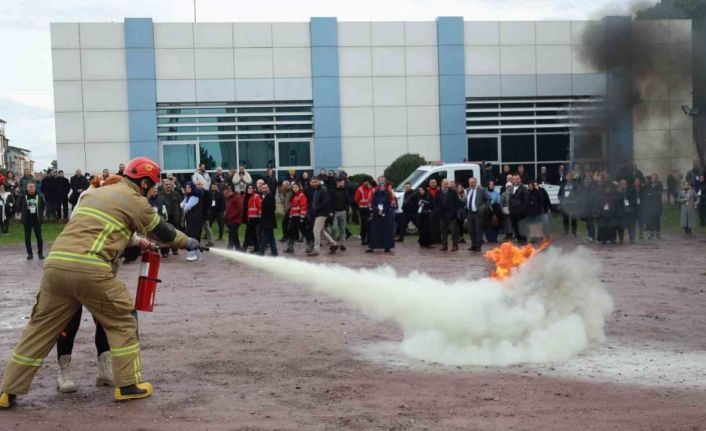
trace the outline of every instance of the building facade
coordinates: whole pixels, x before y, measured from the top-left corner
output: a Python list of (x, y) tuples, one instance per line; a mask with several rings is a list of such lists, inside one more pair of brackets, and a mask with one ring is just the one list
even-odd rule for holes
[(12, 146), (9, 146), (6, 154), (7, 164), (7, 169), (15, 173), (18, 177), (22, 175), (25, 169), (29, 169), (29, 172), (34, 172), (34, 162), (31, 158), (31, 152), (30, 150)]
[(530, 173), (572, 162), (599, 164), (633, 159), (643, 171), (664, 174), (672, 169), (688, 170), (694, 155), (691, 118), (683, 114), (681, 105), (692, 105), (690, 64), (672, 56), (674, 44), (691, 43), (690, 20), (651, 21), (627, 26), (660, 39), (656, 86), (643, 89), (639, 102), (623, 115), (625, 121), (599, 132), (585, 128), (581, 120), (608, 103), (621, 72), (595, 69), (584, 57), (583, 42), (586, 32), (605, 32), (606, 21), (558, 22), (469, 22), (460, 17), (442, 17), (430, 22), (340, 22), (334, 18), (315, 18), (303, 23), (156, 23), (147, 18), (126, 18), (123, 23), (55, 23), (51, 25), (58, 164), (60, 169), (111, 170), (132, 157), (143, 155), (159, 160), (166, 172), (190, 172), (202, 161), (209, 169), (234, 167), (242, 162), (257, 173), (272, 165), (281, 175), (289, 168), (308, 170), (344, 168), (348, 173), (380, 174), (397, 156), (415, 152), (430, 160), (449, 162), (477, 160), (524, 165)]
[(8, 149), (9, 141), (5, 135), (5, 131), (6, 121), (0, 119), (0, 170), (6, 170), (8, 165), (7, 153)]

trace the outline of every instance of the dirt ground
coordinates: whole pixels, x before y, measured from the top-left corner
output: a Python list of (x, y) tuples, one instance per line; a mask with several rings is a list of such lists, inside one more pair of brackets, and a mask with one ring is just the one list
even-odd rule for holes
[[(53, 351), (38, 375), (29, 394), (19, 398), (16, 409), (0, 412), (0, 430), (291, 430), (706, 430), (706, 238), (669, 237), (661, 241), (628, 246), (589, 246), (603, 264), (602, 277), (615, 301), (615, 310), (606, 323), (608, 342), (567, 363), (498, 368), (460, 368), (415, 362), (394, 351), (402, 333), (392, 323), (373, 321), (352, 307), (209, 254), (200, 263), (186, 263), (182, 254), (163, 263), (155, 313), (140, 313), (140, 330), (145, 378), (156, 386), (151, 399), (120, 404), (112, 402), (111, 389), (93, 387), (96, 372), (92, 322), (86, 312), (74, 354), (74, 377), (80, 389), (74, 394), (59, 394), (55, 389), (56, 355)], [(0, 366), (4, 366), (30, 312), (39, 283), (41, 262), (26, 262), (21, 246), (0, 247)], [(388, 264), (403, 272), (420, 267), (437, 278), (482, 277), (489, 269), (481, 257), (467, 251), (445, 254), (435, 250), (419, 250), (415, 243), (399, 244), (393, 255), (366, 254), (352, 241), (347, 253), (317, 257), (320, 262), (334, 262), (359, 268)], [(134, 293), (139, 265), (123, 266), (119, 275)], [(555, 243), (568, 249), (582, 243), (569, 238)], [(306, 260), (300, 247), (294, 257)]]

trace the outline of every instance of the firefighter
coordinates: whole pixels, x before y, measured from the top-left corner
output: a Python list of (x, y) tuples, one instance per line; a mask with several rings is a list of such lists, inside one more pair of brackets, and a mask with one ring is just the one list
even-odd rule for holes
[[(115, 278), (112, 267), (135, 232), (153, 238), (170, 247), (197, 250), (200, 242), (177, 231), (156, 214), (145, 198), (160, 180), (160, 168), (148, 158), (140, 157), (131, 161), (125, 168), (124, 175), (114, 184), (96, 189), (82, 198), (71, 219), (54, 243), (43, 270), (39, 293), (28, 324), (12, 354), (0, 385), (0, 408), (8, 408), (13, 404), (17, 395), (26, 394), (43, 360), (51, 350), (62, 330), (81, 306), (85, 306), (105, 329), (110, 347), (115, 384), (114, 397), (117, 401), (144, 398), (152, 394), (152, 384), (143, 381), (136, 317), (132, 300), (125, 285)], [(139, 247), (145, 250), (151, 246), (149, 240), (141, 239)]]

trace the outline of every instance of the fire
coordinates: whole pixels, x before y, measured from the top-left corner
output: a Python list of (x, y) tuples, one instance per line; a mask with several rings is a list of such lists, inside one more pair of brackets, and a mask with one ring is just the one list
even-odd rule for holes
[(521, 248), (515, 246), (510, 242), (506, 242), (499, 246), (485, 253), (486, 260), (487, 259), (495, 264), (495, 268), (491, 274), (491, 278), (498, 280), (502, 280), (510, 276), (512, 269), (518, 267), (536, 253), (545, 249), (551, 244), (547, 241), (543, 241), (538, 249), (529, 244)]

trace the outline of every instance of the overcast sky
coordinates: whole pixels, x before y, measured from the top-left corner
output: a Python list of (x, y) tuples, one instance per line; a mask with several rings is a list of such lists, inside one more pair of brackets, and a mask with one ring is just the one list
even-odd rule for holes
[[(39, 169), (45, 169), (56, 156), (49, 22), (120, 22), (126, 17), (152, 17), (154, 21), (193, 21), (193, 0), (2, 0), (0, 4), (0, 33), (2, 64), (0, 71), (0, 118), (7, 120), (6, 133), (12, 145), (30, 149)], [(341, 20), (361, 21), (410, 20), (433, 20), (439, 16), (464, 16), (466, 20), (570, 20), (597, 19), (606, 14), (625, 14), (636, 1), (617, 0), (352, 0), (197, 0), (197, 20), (205, 22), (224, 21), (308, 21), (311, 16), (334, 16)]]

